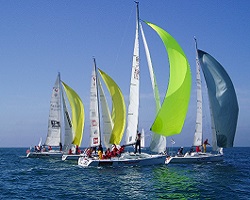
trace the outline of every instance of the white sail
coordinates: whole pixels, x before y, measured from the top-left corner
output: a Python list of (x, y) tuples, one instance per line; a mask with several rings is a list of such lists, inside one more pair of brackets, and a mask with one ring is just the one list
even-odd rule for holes
[(61, 111), (60, 92), (60, 85), (59, 87), (60, 81), (60, 75), (59, 73), (53, 88), (50, 104), (50, 108), (48, 124), (48, 130), (47, 137), (45, 143), (45, 145), (52, 146), (59, 146), (59, 145), (61, 142)]
[(42, 137), (41, 137), (38, 144), (38, 147), (41, 147), (42, 143)]
[(197, 95), (197, 106), (196, 121), (196, 125), (194, 137), (193, 146), (201, 146), (202, 144), (203, 139), (202, 136), (202, 90), (200, 69), (200, 65), (197, 52), (197, 45), (196, 48), (196, 77)]
[(142, 148), (145, 147), (145, 134), (144, 129), (142, 129), (141, 134), (141, 146)]
[(90, 146), (93, 147), (100, 145), (100, 132), (99, 117), (98, 98), (97, 88), (97, 84), (96, 67), (94, 62), (94, 64), (91, 79), (90, 99)]
[(136, 25), (136, 29), (134, 47), (132, 69), (130, 87), (130, 93), (129, 100), (128, 113), (127, 126), (126, 135), (126, 139), (125, 143), (127, 144), (131, 144), (135, 143), (136, 135), (138, 127), (138, 121), (139, 101), (139, 35), (138, 14), (138, 9), (137, 7)]
[(74, 135), (72, 127), (72, 123), (70, 115), (68, 111), (64, 96), (64, 94), (62, 91), (62, 98), (63, 108), (64, 124), (64, 132), (65, 130), (64, 137), (64, 150), (68, 151), (72, 146), (72, 142), (74, 137)]
[[(142, 26), (141, 22), (140, 24), (140, 28), (143, 41), (148, 65), (151, 81), (154, 94), (154, 96), (156, 104), (156, 114), (157, 114), (161, 106), (160, 101), (160, 97), (158, 88), (154, 72), (153, 68), (150, 54), (149, 50), (145, 36)], [(166, 149), (166, 137), (158, 134), (153, 133), (152, 139), (150, 145), (150, 147), (151, 151), (159, 153), (164, 152)]]
[(113, 127), (113, 123), (111, 117), (110, 112), (106, 98), (100, 81), (97, 79), (98, 80), (97, 84), (98, 82), (99, 93), (101, 105), (102, 111), (103, 128), (102, 135), (103, 133), (103, 141), (106, 148), (109, 148), (110, 146), (109, 142), (110, 140), (110, 135), (112, 131)]

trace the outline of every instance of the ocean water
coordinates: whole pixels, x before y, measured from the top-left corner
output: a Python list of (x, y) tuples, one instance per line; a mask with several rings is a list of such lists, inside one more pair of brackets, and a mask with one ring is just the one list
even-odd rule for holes
[(217, 163), (195, 164), (175, 164), (141, 167), (135, 167), (113, 168), (109, 167), (103, 168), (83, 168), (78, 166), (76, 162), (51, 159), (27, 158), (25, 156), (26, 148), (0, 148), (0, 199), (75, 199), (73, 200), (82, 199), (138, 199), (230, 199), (250, 199), (250, 148), (236, 147), (224, 150), (225, 156), (223, 162)]

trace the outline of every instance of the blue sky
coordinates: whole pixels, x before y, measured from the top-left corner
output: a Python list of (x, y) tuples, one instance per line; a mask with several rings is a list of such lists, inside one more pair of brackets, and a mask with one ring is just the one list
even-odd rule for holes
[[(85, 107), (86, 119), (82, 146), (88, 146), (90, 86), (91, 71), (93, 64), (93, 55), (96, 59), (98, 67), (110, 75), (117, 83), (124, 94), (127, 103), (128, 99), (133, 47), (135, 31), (135, 4), (133, 0), (106, 0), (44, 1), (40, 0), (34, 1), (0, 0), (0, 89), (1, 93), (0, 104), (1, 113), (0, 118), (0, 147), (26, 147), (37, 144), (41, 136), (45, 140), (47, 129), (50, 96), (57, 74), (60, 70), (62, 80), (72, 87), (81, 97)], [(250, 39), (249, 12), (250, 2), (246, 0), (236, 1), (195, 1), (141, 0), (140, 5), (140, 18), (156, 24), (164, 29), (174, 37), (182, 47), (189, 61), (193, 77), (192, 94), (186, 121), (182, 133), (173, 137), (177, 145), (188, 146), (192, 144), (195, 125), (196, 105), (195, 94), (195, 53), (193, 37), (196, 36), (199, 48), (211, 54), (223, 65), (233, 81), (236, 90), (240, 110), (237, 130), (235, 140), (235, 146), (249, 146), (250, 142), (249, 132), (250, 106), (249, 73), (250, 59)], [(167, 88), (169, 67), (165, 49), (158, 35), (144, 23), (144, 28), (151, 54), (161, 96), (164, 97)], [(149, 130), (154, 118), (154, 103), (149, 75), (143, 48), (141, 48), (140, 127), (145, 129), (148, 145), (150, 138)], [(207, 132), (205, 136), (211, 140), (211, 135)]]

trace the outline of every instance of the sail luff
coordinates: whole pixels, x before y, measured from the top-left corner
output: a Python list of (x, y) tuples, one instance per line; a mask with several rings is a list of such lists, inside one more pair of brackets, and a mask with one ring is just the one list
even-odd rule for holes
[(201, 80), (200, 67), (199, 58), (198, 60), (197, 43), (195, 38), (195, 42), (196, 58), (196, 82), (197, 92), (196, 90), (197, 96), (197, 102), (196, 119), (196, 125), (194, 137), (193, 146), (201, 146), (202, 144), (203, 139), (202, 136), (202, 89)]
[(145, 22), (156, 31), (162, 40), (168, 53), (170, 69), (170, 74), (168, 88), (166, 95), (161, 108), (151, 128), (154, 132), (162, 135), (169, 136), (180, 133), (184, 124), (190, 98), (191, 88), (191, 72), (189, 64), (184, 52), (180, 46), (173, 37), (164, 30), (157, 26), (151, 23)]
[(63, 81), (62, 84), (66, 93), (68, 99), (71, 107), (72, 121), (72, 126), (75, 134), (74, 137), (72, 144), (80, 146), (81, 144), (83, 132), (84, 124), (84, 107), (80, 98), (76, 92), (70, 87), (65, 83)]
[(110, 144), (116, 144), (116, 145), (120, 144), (124, 132), (126, 120), (126, 110), (124, 98), (120, 89), (118, 86), (111, 77), (110, 77), (105, 73), (102, 70), (98, 69), (99, 72), (102, 78), (105, 83), (112, 98), (112, 114), (113, 124), (114, 124), (110, 138)]
[[(199, 60), (206, 82), (208, 93), (212, 119), (211, 120), (212, 124), (213, 138), (216, 138), (216, 140), (213, 144), (217, 144), (218, 147), (233, 147), (233, 144), (237, 125), (239, 109), (238, 104), (236, 93), (232, 82), (229, 76), (221, 64), (214, 58), (209, 54), (203, 51), (198, 50), (198, 56)], [(216, 150), (216, 145), (212, 147)]]
[(138, 127), (138, 123), (139, 119), (138, 117), (139, 109), (139, 72), (140, 74), (139, 67), (139, 19), (138, 21), (139, 15), (138, 4), (137, 2), (136, 19), (136, 25), (135, 38), (133, 55), (132, 68), (130, 86), (129, 104), (128, 109), (127, 127), (126, 134), (125, 144), (131, 144), (135, 143), (136, 135)]
[(52, 146), (59, 146), (59, 144), (61, 141), (61, 102), (60, 98), (61, 98), (60, 81), (60, 74), (58, 74), (56, 81), (53, 88), (51, 98), (50, 105), (50, 109), (48, 123), (48, 130), (47, 137), (45, 143), (45, 145)]

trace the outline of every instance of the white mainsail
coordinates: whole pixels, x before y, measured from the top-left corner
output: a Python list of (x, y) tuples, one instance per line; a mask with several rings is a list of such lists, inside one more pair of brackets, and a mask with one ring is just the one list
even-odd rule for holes
[(202, 136), (202, 89), (201, 80), (200, 67), (199, 58), (198, 60), (197, 45), (196, 41), (195, 39), (196, 53), (196, 77), (197, 95), (197, 106), (196, 121), (196, 125), (194, 137), (193, 146), (201, 146), (202, 144), (203, 139)]
[[(157, 114), (161, 106), (159, 92), (156, 80), (153, 68), (150, 54), (146, 39), (141, 22), (140, 24), (140, 28), (143, 41), (148, 65), (151, 81), (154, 95), (156, 106), (156, 114)], [(166, 149), (166, 137), (158, 134), (153, 133), (152, 139), (151, 140), (150, 147), (151, 151), (159, 153), (164, 152)]]
[(50, 104), (50, 109), (48, 123), (48, 130), (47, 137), (45, 143), (45, 145), (50, 146), (59, 146), (59, 145), (61, 142), (61, 109), (60, 90), (60, 74), (58, 74), (56, 81), (53, 88)]
[(90, 146), (93, 147), (100, 145), (100, 127), (99, 116), (98, 99), (97, 84), (96, 67), (94, 62), (94, 64), (91, 79), (90, 99)]
[(144, 129), (142, 129), (141, 134), (141, 146), (142, 148), (145, 147), (145, 134)]
[[(105, 147), (108, 148), (110, 147), (109, 141), (111, 132), (112, 132), (113, 124), (110, 112), (106, 98), (100, 81), (98, 77), (97, 76), (95, 58), (94, 60), (94, 65), (92, 73), (91, 84), (91, 90), (90, 111), (90, 120), (91, 124), (90, 127), (91, 131), (90, 138), (90, 146), (95, 147), (95, 146), (99, 146), (101, 144), (101, 140), (100, 121), (100, 113), (102, 114), (103, 125), (103, 129), (102, 133)], [(99, 99), (100, 97), (101, 109), (102, 107), (101, 112), (100, 112)]]
[(133, 59), (132, 64), (132, 69), (130, 87), (130, 94), (129, 98), (128, 115), (127, 123), (126, 138), (126, 142), (125, 140), (126, 145), (135, 143), (136, 136), (138, 127), (138, 122), (139, 102), (139, 72), (140, 74), (139, 67), (139, 27), (138, 16), (139, 18), (138, 11), (138, 3), (137, 5), (136, 26), (135, 40), (134, 45)]

